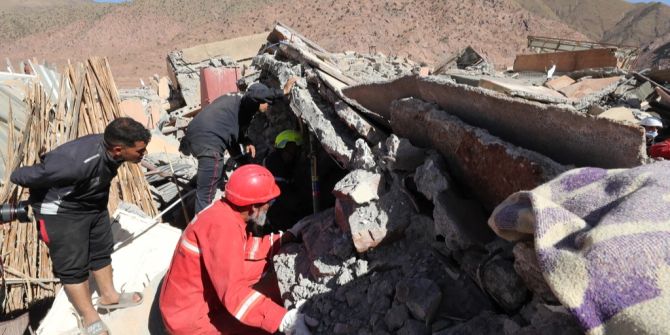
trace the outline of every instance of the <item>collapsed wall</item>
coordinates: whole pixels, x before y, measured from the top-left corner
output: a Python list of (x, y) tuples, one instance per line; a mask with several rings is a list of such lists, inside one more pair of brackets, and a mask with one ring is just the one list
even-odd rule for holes
[(435, 103), (447, 112), (458, 117), (465, 122), (473, 126), (486, 129), (492, 134), (515, 145), (538, 152), (564, 165), (593, 166), (608, 168), (618, 168), (638, 166), (646, 159), (644, 135), (640, 127), (615, 122), (586, 115), (566, 106), (543, 104), (518, 98), (511, 98), (499, 93), (484, 89), (457, 84), (447, 78), (437, 77), (420, 77), (412, 76), (400, 78), (392, 81), (350, 87), (343, 90), (344, 95), (367, 109), (389, 120), (391, 103), (399, 98), (414, 97)]
[(253, 63), (263, 71), (260, 78), (269, 77), (281, 87), (292, 75), (301, 77), (291, 94), (290, 110), (310, 131), (333, 160), (350, 171), (332, 190), (336, 198), (335, 206), (303, 219), (309, 222), (302, 236), (303, 243), (285, 245), (273, 261), (282, 297), (289, 309), (304, 299), (303, 311), (320, 322), (311, 331), (316, 334), (491, 334), (536, 333), (541, 329), (560, 329), (562, 334), (579, 334), (579, 328), (537, 277), (539, 271), (527, 249), (516, 250), (511, 244), (496, 238), (487, 225), (488, 210), (514, 191), (536, 187), (567, 168), (540, 154), (511, 144), (446, 112), (433, 103), (415, 99), (389, 101), (387, 113), (368, 117), (375, 109), (366, 110), (342, 94), (336, 78), (307, 63), (294, 59), (296, 53), (286, 54), (279, 51), (274, 56), (267, 54), (257, 56)]

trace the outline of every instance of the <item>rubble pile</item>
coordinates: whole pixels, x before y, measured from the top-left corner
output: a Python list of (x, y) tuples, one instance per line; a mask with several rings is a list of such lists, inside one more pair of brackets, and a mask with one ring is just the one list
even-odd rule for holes
[[(286, 308), (305, 300), (303, 311), (320, 322), (312, 331), (317, 334), (491, 334), (582, 333), (573, 316), (562, 306), (543, 278), (532, 242), (510, 243), (496, 237), (486, 222), (492, 210), (512, 193), (535, 188), (575, 166), (632, 167), (647, 162), (643, 133), (636, 121), (650, 115), (662, 116), (661, 101), (666, 89), (641, 74), (628, 72), (619, 58), (632, 55), (609, 49), (566, 51), (520, 56), (512, 71), (498, 72), (475, 49), (467, 48), (450, 57), (429, 76), (429, 69), (406, 59), (378, 54), (330, 53), (281, 23), (276, 25), (257, 55), (226, 58), (222, 48), (216, 53), (201, 45), (199, 63), (184, 65), (185, 51), (168, 56), (177, 83), (171, 96), (183, 98), (182, 106), (174, 106), (158, 127), (173, 148), (189, 121), (209, 96), (189, 104), (190, 86), (205, 90), (205, 67), (240, 68), (235, 62), (245, 59), (244, 76), (234, 71), (239, 90), (256, 82), (280, 88), (292, 77), (299, 77), (288, 102), (275, 104), (271, 112), (255, 116), (248, 133), (257, 149), (259, 163), (272, 149), (274, 136), (285, 129), (299, 129), (310, 134), (320, 160), (316, 166), (321, 183), (320, 211), (303, 219), (309, 222), (300, 244), (285, 245), (273, 261)], [(150, 154), (149, 181), (161, 207), (178, 197), (176, 184), (185, 189), (195, 170), (193, 163), (175, 153)], [(232, 72), (219, 75), (230, 82)], [(166, 177), (173, 169), (178, 178)]]
[[(274, 260), (282, 296), (288, 308), (306, 300), (302, 310), (321, 322), (313, 331), (318, 334), (524, 334), (545, 333), (578, 334), (582, 331), (571, 314), (552, 293), (539, 270), (532, 242), (510, 243), (496, 237), (486, 223), (491, 210), (513, 192), (535, 188), (574, 166), (632, 167), (646, 162), (643, 133), (633, 120), (622, 122), (593, 117), (594, 110), (636, 106), (633, 96), (644, 83), (622, 69), (578, 69), (549, 81), (546, 74), (518, 73), (482, 74), (486, 68), (462, 66), (452, 77), (447, 70), (439, 77), (406, 76), (373, 83), (352, 73), (341, 63), (329, 64), (330, 56), (291, 35), (291, 47), (279, 46), (273, 54), (258, 55), (253, 62), (262, 70), (259, 78), (270, 77), (281, 86), (291, 76), (303, 77), (292, 93), (291, 112), (305, 124), (331, 157), (350, 172), (334, 186), (335, 206), (303, 219), (310, 221), (301, 244), (286, 245)], [(393, 61), (371, 68), (385, 76), (394, 71)], [(459, 83), (458, 76), (476, 78), (477, 89)], [(640, 92), (639, 107), (650, 100), (651, 92)], [(630, 111), (637, 119), (649, 114), (643, 112)], [(616, 152), (606, 147), (617, 141)], [(644, 104), (648, 113), (654, 109)]]
[[(329, 52), (280, 22), (270, 32), (173, 51), (167, 58), (168, 78), (153, 78), (149, 86), (121, 92), (120, 112), (147, 125), (154, 134), (142, 167), (155, 203), (160, 211), (179, 201), (184, 207), (176, 207), (162, 217), (174, 223), (181, 214), (188, 220), (189, 195), (197, 169), (197, 160), (179, 152), (179, 141), (190, 121), (206, 105), (222, 94), (239, 94), (256, 81), (280, 89), (293, 77), (298, 77), (287, 101), (274, 103), (269, 113), (257, 113), (247, 131), (258, 155), (249, 161), (260, 163), (273, 151), (275, 136), (285, 129), (301, 131), (305, 139), (299, 161), (313, 197), (298, 200), (312, 203), (316, 213), (301, 219), (308, 222), (299, 243), (284, 245), (273, 260), (281, 294), (287, 308), (305, 302), (301, 310), (320, 322), (311, 330), (317, 334), (578, 334), (583, 333), (572, 314), (552, 292), (541, 271), (533, 241), (508, 242), (496, 236), (488, 222), (493, 209), (515, 192), (532, 189), (575, 167), (628, 168), (649, 163), (641, 119), (650, 116), (670, 119), (670, 93), (659, 70), (629, 72), (634, 50), (591, 44), (563, 51), (566, 44), (542, 42), (543, 53), (519, 55), (512, 69), (500, 73), (477, 51), (469, 47), (450, 56), (434, 70), (404, 58), (348, 52), (337, 54)], [(529, 39), (531, 48), (538, 39)]]

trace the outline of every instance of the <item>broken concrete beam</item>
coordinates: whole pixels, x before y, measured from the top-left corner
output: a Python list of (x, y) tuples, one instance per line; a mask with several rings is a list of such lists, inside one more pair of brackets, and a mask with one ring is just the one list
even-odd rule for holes
[(513, 145), (491, 135), (485, 130), (468, 125), (456, 117), (440, 109), (435, 105), (416, 99), (408, 98), (393, 102), (391, 109), (391, 122), (394, 132), (409, 139), (418, 146), (435, 148), (446, 159), (450, 173), (465, 184), (487, 208), (491, 209), (515, 191), (532, 189), (566, 170), (567, 168), (540, 154)]
[(351, 129), (355, 131), (373, 145), (382, 141), (386, 138), (386, 134), (380, 129), (373, 125), (360, 115), (353, 109), (343, 101), (340, 100), (334, 104), (335, 111), (339, 118)]
[(343, 83), (347, 85), (353, 85), (357, 83), (354, 79), (349, 78), (333, 65), (323, 61), (309, 51), (300, 47), (293, 43), (288, 44), (282, 44), (278, 47), (286, 57), (302, 63), (306, 63), (327, 73)]
[(555, 71), (560, 72), (570, 72), (578, 70), (592, 68), (617, 67), (616, 49), (612, 48), (605, 48), (603, 49), (595, 49), (576, 51), (556, 52), (552, 53), (526, 54), (517, 55), (512, 69), (516, 72), (528, 71), (547, 72), (553, 65), (557, 65)]
[(567, 97), (571, 99), (580, 99), (594, 93), (600, 92), (607, 89), (609, 87), (616, 89), (617, 84), (620, 82), (623, 77), (612, 77), (608, 78), (586, 79), (582, 80), (570, 85), (563, 88), (558, 91), (562, 92)]
[(332, 104), (338, 117), (351, 129), (364, 138), (372, 145), (374, 145), (384, 140), (388, 136), (382, 129), (372, 124), (344, 101), (342, 99), (342, 94), (338, 87), (332, 83), (331, 77), (327, 74), (321, 71), (316, 72), (321, 81), (318, 81), (318, 90), (321, 96)]
[(285, 62), (276, 60), (275, 57), (269, 54), (261, 54), (253, 58), (252, 65), (257, 67), (270, 73), (277, 78), (281, 85), (287, 82), (289, 78), (301, 75), (302, 71), (302, 66), (299, 64), (293, 64), (289, 62)]
[(554, 90), (559, 90), (576, 82), (574, 80), (568, 76), (563, 75), (559, 77), (548, 80), (545, 84), (545, 86)]
[[(488, 90), (456, 84), (447, 79), (439, 77), (420, 77), (408, 76), (393, 81), (375, 83), (346, 88), (342, 91), (350, 100), (354, 100), (363, 107), (385, 119), (390, 120), (390, 106), (392, 101), (407, 97), (414, 97), (437, 104), (445, 111), (460, 118), (470, 125), (486, 129), (491, 134), (515, 145), (539, 152), (564, 165), (591, 166), (607, 168), (620, 168), (637, 166), (646, 160), (646, 147), (642, 128), (591, 117), (566, 106), (547, 105), (516, 98), (512, 98)], [(416, 128), (417, 136), (425, 136), (427, 132), (425, 128)]]
[(568, 101), (562, 94), (552, 89), (546, 87), (525, 85), (518, 83), (508, 81), (489, 79), (480, 79), (479, 83), (479, 87), (485, 88), (512, 96), (515, 96), (531, 100), (553, 103), (567, 103)]
[(349, 168), (354, 149), (354, 139), (347, 136), (347, 132), (341, 129), (346, 126), (339, 124), (331, 113), (325, 113), (313, 100), (308, 90), (298, 87), (294, 87), (292, 91), (292, 97), (290, 106), (296, 116), (300, 117), (309, 127), (321, 144), (325, 151), (345, 168)]

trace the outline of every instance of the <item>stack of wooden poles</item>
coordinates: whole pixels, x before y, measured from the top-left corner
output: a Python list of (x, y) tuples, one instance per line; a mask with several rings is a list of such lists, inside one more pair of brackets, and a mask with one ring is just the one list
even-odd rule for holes
[[(5, 158), (7, 166), (0, 195), (0, 202), (5, 203), (28, 199), (28, 190), (9, 183), (9, 174), (18, 167), (39, 164), (41, 155), (66, 142), (85, 135), (101, 133), (109, 122), (121, 115), (119, 108), (120, 98), (107, 61), (103, 58), (92, 58), (84, 63), (68, 64), (61, 78), (58, 99), (52, 98), (38, 82), (34, 83), (29, 89), (26, 101), (27, 109), (30, 113), (25, 129), (17, 137), (11, 132), (8, 140), (9, 156)], [(0, 229), (1, 254), (6, 284), (3, 288), (5, 295), (0, 314), (8, 315), (28, 309), (33, 304), (53, 297), (57, 290), (58, 281), (53, 277), (47, 246), (38, 238), (37, 224), (12, 222), (2, 226), (6, 229)], [(118, 171), (118, 176), (111, 184), (109, 208), (111, 214), (122, 200), (137, 205), (148, 215), (152, 217), (158, 213), (143, 172), (137, 164), (125, 163)], [(9, 128), (14, 129), (10, 119)]]

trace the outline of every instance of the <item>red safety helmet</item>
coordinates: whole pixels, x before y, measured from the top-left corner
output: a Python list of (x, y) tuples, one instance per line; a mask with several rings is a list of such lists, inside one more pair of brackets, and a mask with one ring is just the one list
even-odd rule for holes
[(246, 206), (254, 204), (260, 204), (268, 202), (280, 195), (280, 190), (275, 181), (275, 179), (271, 172), (263, 166), (255, 164), (248, 164), (240, 167), (233, 172), (225, 186), (225, 198), (232, 203), (238, 206)]

